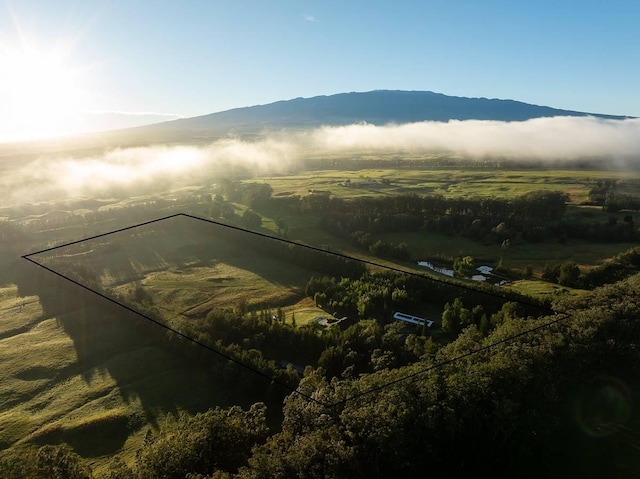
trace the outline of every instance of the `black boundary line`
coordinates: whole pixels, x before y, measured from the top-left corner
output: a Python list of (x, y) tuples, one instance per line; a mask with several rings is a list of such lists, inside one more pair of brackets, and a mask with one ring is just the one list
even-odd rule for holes
[(248, 369), (254, 373), (267, 379), (287, 389), (304, 397), (304, 398), (317, 403), (326, 407), (327, 405), (318, 400), (295, 389), (274, 377), (268, 375), (258, 369), (244, 363), (233, 357), (218, 350), (171, 327), (109, 297), (69, 277), (35, 261), (27, 256), (23, 256), (23, 258), (40, 267), (84, 289), (123, 308), (138, 315), (154, 324), (163, 328), (203, 348), (237, 364)]
[(327, 408), (334, 408), (345, 405), (347, 401), (362, 397), (444, 366), (509, 342), (517, 338), (554, 325), (571, 317), (569, 313), (559, 311), (526, 301), (516, 300), (515, 302), (535, 308), (550, 314), (562, 314), (560, 317), (485, 346), (467, 352), (442, 362), (438, 362), (410, 374), (359, 392), (340, 401), (328, 404), (289, 386), (285, 383), (216, 349), (172, 328), (69, 277), (32, 259), (32, 256), (117, 233), (181, 216), (192, 219), (201, 221), (289, 244), (340, 257), (344, 259), (361, 262), (373, 266), (419, 277), (438, 283), (503, 299), (508, 300), (507, 296), (489, 291), (483, 291), (467, 285), (454, 283), (419, 273), (377, 263), (372, 261), (356, 258), (343, 254), (254, 231), (185, 213), (178, 213), (75, 241), (48, 248), (21, 256), (21, 257), (42, 268), (143, 318), (203, 348), (237, 364), (293, 392), (310, 401)]
[[(184, 213), (180, 213), (179, 215), (209, 223), (233, 229), (265, 238), (305, 248), (327, 254), (385, 269), (420, 277), (434, 282), (461, 289), (480, 293), (502, 299), (506, 301), (509, 299), (506, 295), (491, 291), (483, 291), (468, 285), (451, 282), (419, 273), (414, 271), (409, 271), (399, 268), (385, 265), (368, 260), (356, 258), (340, 253), (326, 250), (318, 247), (312, 246), (254, 231), (249, 230), (236, 226), (230, 225), (213, 220), (207, 219)], [(532, 307), (547, 313), (556, 313), (552, 309), (538, 304), (521, 300), (516, 300), (515, 302)]]
[(162, 221), (179, 216), (183, 216), (182, 212), (172, 215), (123, 228), (79, 240), (48, 248), (21, 256), (21, 258), (26, 260), (80, 287), (129, 311), (175, 334), (184, 339), (237, 364), (293, 392), (301, 395), (306, 399), (317, 403), (326, 407), (326, 404), (289, 386), (276, 378), (266, 374), (258, 369), (246, 364), (231, 356), (224, 353), (185, 334), (128, 306), (65, 275), (34, 260), (30, 257), (43, 253), (113, 234)]
[(171, 215), (141, 223), (131, 226), (122, 228), (105, 233), (89, 237), (75, 241), (44, 249), (33, 253), (27, 254), (22, 256), (22, 258), (27, 259), (31, 256), (37, 255), (42, 253), (47, 252), (64, 247), (69, 246), (113, 234), (136, 228), (165, 220), (182, 215), (182, 213), (178, 213)]

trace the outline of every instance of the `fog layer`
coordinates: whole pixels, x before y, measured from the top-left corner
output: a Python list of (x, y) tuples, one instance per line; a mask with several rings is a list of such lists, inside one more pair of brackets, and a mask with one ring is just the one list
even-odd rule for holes
[(618, 158), (637, 157), (640, 153), (640, 119), (616, 120), (605, 120), (592, 117), (555, 117), (535, 119), (521, 122), (486, 121), (475, 120), (440, 122), (424, 122), (396, 125), (379, 126), (369, 125), (353, 125), (341, 127), (325, 127), (315, 131), (313, 137), (316, 144), (330, 150), (342, 150), (352, 148), (370, 148), (375, 150), (406, 149), (414, 151), (447, 151), (475, 158), (486, 157), (502, 157), (546, 160), (569, 159), (589, 157)]
[(109, 194), (116, 190), (157, 190), (180, 184), (201, 184), (242, 170), (244, 174), (276, 173), (289, 171), (310, 151), (328, 155), (353, 153), (355, 159), (364, 152), (375, 154), (387, 151), (416, 153), (449, 152), (472, 158), (498, 158), (548, 161), (593, 158), (621, 167), (637, 163), (640, 158), (640, 119), (606, 120), (589, 117), (556, 117), (535, 119), (522, 122), (479, 121), (422, 122), (408, 124), (379, 126), (364, 124), (335, 127), (324, 127), (304, 132), (274, 132), (257, 141), (221, 140), (204, 147), (184, 146), (155, 146), (109, 150), (100, 155), (87, 157), (66, 157), (62, 155), (37, 159), (11, 171), (3, 171), (0, 182), (4, 204), (76, 196)]

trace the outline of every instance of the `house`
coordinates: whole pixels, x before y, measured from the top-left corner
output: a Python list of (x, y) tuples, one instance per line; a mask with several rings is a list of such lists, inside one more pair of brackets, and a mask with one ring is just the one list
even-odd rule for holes
[(477, 268), (477, 272), (478, 271), (483, 275), (491, 275), (493, 270), (493, 268), (489, 266), (480, 266), (478, 267)]
[(338, 324), (348, 318), (345, 317), (338, 319), (331, 317), (332, 318), (326, 317), (322, 317), (320, 316), (315, 318), (315, 321), (319, 324), (324, 327), (327, 327), (336, 324)]
[(412, 324), (421, 326), (426, 323), (427, 327), (431, 327), (434, 321), (430, 320), (426, 320), (422, 318), (400, 312), (395, 312), (393, 316), (394, 319), (406, 322)]

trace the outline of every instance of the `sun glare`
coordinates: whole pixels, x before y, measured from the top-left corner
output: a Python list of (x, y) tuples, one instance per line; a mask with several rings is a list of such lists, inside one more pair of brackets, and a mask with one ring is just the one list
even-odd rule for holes
[(81, 69), (69, 64), (66, 52), (53, 49), (44, 51), (33, 48), (22, 47), (14, 50), (4, 49), (0, 51), (0, 102), (3, 111), (0, 120), (1, 129), (11, 138), (0, 138), (4, 140), (25, 140), (58, 136), (74, 132), (78, 127), (78, 113), (87, 94), (82, 87)]

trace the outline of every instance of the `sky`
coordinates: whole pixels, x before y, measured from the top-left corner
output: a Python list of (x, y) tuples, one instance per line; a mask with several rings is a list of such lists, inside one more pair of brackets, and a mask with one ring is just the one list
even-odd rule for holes
[(198, 115), (293, 98), (378, 89), (425, 90), (459, 96), (512, 99), (540, 105), (586, 112), (640, 116), (640, 3), (635, 0), (494, 1), (486, 0), (359, 1), (309, 0), (0, 0), (0, 142), (58, 135), (91, 129), (108, 129)]

